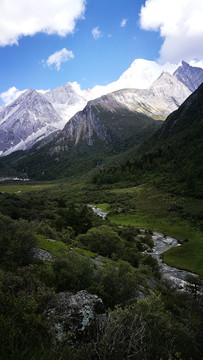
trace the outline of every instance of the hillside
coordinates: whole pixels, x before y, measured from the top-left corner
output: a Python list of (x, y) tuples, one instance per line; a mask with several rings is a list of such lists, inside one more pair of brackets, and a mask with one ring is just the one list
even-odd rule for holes
[(130, 158), (128, 162), (119, 167), (113, 167), (109, 170), (102, 171), (94, 175), (93, 182), (98, 184), (105, 183), (113, 183), (119, 181), (125, 181), (129, 180), (138, 183), (145, 181), (150, 181), (166, 187), (170, 190), (179, 193), (183, 193), (192, 196), (199, 197), (203, 196), (203, 188), (202, 184), (203, 174), (203, 143), (202, 139), (203, 129), (203, 83), (180, 107), (178, 110), (169, 115), (162, 126), (150, 139), (140, 146)]

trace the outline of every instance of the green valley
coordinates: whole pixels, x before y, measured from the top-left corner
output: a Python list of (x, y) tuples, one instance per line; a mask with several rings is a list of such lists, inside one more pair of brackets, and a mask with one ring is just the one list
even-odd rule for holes
[[(202, 311), (203, 249), (202, 115), (203, 111), (203, 84), (162, 124), (147, 116), (126, 110), (122, 112), (118, 103), (112, 100), (110, 95), (101, 98), (98, 105), (90, 102), (82, 112), (77, 113), (61, 132), (45, 145), (38, 143), (24, 153), (20, 151), (1, 158), (0, 165), (3, 181), (0, 190), (0, 359), (9, 360), (200, 360), (203, 352), (202, 343), (203, 315)], [(11, 178), (17, 176), (27, 180), (19, 182), (6, 181), (5, 176)], [(99, 103), (107, 102), (105, 110)]]

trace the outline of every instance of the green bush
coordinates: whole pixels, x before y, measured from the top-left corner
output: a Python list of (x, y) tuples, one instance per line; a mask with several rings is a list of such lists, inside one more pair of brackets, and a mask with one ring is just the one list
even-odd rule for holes
[(65, 258), (56, 260), (53, 264), (53, 268), (55, 279), (55, 285), (58, 291), (78, 291), (83, 289), (87, 289), (91, 284), (93, 280), (94, 273), (94, 269), (88, 258), (83, 257), (75, 253), (70, 253)]
[(38, 354), (38, 358), (49, 349), (52, 338), (48, 330), (49, 326), (48, 321), (44, 313), (45, 306), (52, 295), (52, 292), (48, 289), (39, 281), (35, 278), (34, 271), (34, 266), (19, 268), (15, 274), (1, 271), (0, 276), (1, 289), (0, 294), (0, 359), (12, 360), (24, 360), (31, 359), (34, 354)]
[(29, 227), (28, 223), (24, 220), (20, 219), (17, 221), (12, 219), (7, 216), (0, 215), (0, 227), (1, 231), (0, 238), (0, 253), (1, 255), (0, 260), (0, 264), (3, 268), (8, 269), (13, 269), (19, 266), (27, 265), (31, 260), (31, 248), (36, 244), (36, 239)]
[(137, 287), (138, 281), (138, 277), (135, 269), (127, 262), (123, 261), (120, 261), (115, 264), (108, 263), (102, 268), (97, 272), (95, 281), (90, 290), (93, 293), (95, 293), (102, 298), (106, 307), (112, 308), (118, 304), (124, 304), (134, 297)]
[(122, 308), (118, 308), (110, 314), (109, 318), (100, 341), (97, 345), (97, 351), (100, 359), (113, 360), (122, 360), (127, 359), (146, 360), (165, 359), (163, 360), (178, 359), (186, 360), (190, 359), (197, 360), (200, 353), (198, 353), (193, 345), (195, 342), (193, 337), (188, 331), (189, 327), (185, 326), (181, 321), (177, 321), (169, 312), (165, 310), (163, 304), (159, 299), (153, 298), (149, 298), (145, 300), (139, 300), (136, 304)]
[(112, 257), (112, 254), (115, 254), (119, 256), (121, 255), (124, 247), (124, 241), (120, 238), (116, 232), (112, 230), (109, 226), (105, 225), (103, 225), (98, 227), (92, 228), (84, 235), (80, 235), (77, 239), (91, 251), (106, 256)]
[(160, 270), (160, 268), (157, 260), (150, 255), (144, 255), (141, 260), (140, 264), (142, 264), (140, 265), (146, 267), (150, 270), (149, 271), (151, 270), (152, 273), (159, 278), (160, 278), (159, 268)]

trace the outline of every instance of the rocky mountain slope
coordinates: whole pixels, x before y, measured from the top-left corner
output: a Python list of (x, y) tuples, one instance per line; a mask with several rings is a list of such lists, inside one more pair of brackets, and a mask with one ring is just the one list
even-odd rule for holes
[(72, 84), (68, 83), (51, 91), (41, 92), (31, 89), (29, 89), (23, 93), (16, 99), (7, 105), (0, 108), (0, 155), (7, 155), (15, 151), (28, 149), (33, 146), (36, 142), (48, 136), (58, 130), (63, 128), (67, 121), (78, 111), (84, 108), (87, 102), (77, 91)]
[(71, 83), (69, 82), (65, 85), (63, 85), (56, 88), (47, 92), (43, 93), (44, 97), (52, 104), (54, 108), (60, 115), (63, 120), (61, 126), (64, 126), (69, 119), (73, 116), (79, 111), (80, 111), (84, 108), (87, 103), (87, 101), (84, 97), (84, 95), (81, 90), (78, 84), (76, 83)]
[[(119, 80), (104, 87), (96, 87), (88, 91), (82, 91), (77, 83), (68, 83), (53, 90), (45, 91), (38, 91), (30, 89), (24, 92), (16, 99), (12, 102), (0, 108), (0, 155), (5, 156), (17, 150), (23, 150), (28, 149), (33, 146), (36, 142), (46, 137), (48, 141), (54, 137), (48, 137), (57, 130), (61, 130), (71, 117), (85, 108), (88, 99), (93, 100), (100, 94), (105, 94), (108, 98), (100, 98), (95, 102), (110, 109), (116, 104), (116, 108), (132, 111), (137, 113), (141, 113), (153, 118), (164, 119), (167, 115), (178, 107), (188, 96), (193, 88), (197, 87), (202, 80), (203, 69), (198, 68), (194, 68), (183, 62), (181, 66), (175, 71), (174, 76), (171, 74), (178, 65), (168, 64), (162, 66), (154, 62), (141, 59), (136, 59), (129, 69), (121, 76)], [(111, 96), (106, 94), (116, 89), (118, 91)], [(168, 69), (170, 73), (162, 72)], [(130, 91), (125, 89), (130, 87)], [(135, 88), (141, 88), (136, 91)], [(183, 85), (184, 81), (187, 86)], [(158, 82), (156, 81), (159, 76)]]
[(1, 108), (0, 113), (0, 154), (7, 155), (12, 152), (18, 150), (22, 150), (30, 148), (35, 142), (57, 130), (59, 125), (63, 121), (59, 114), (45, 97), (33, 89), (29, 89), (8, 105)]
[(174, 77), (175, 75), (177, 79), (187, 86), (190, 91), (193, 92), (198, 88), (203, 81), (203, 69), (197, 67), (193, 67), (188, 64), (184, 61), (183, 60), (181, 66), (178, 67), (174, 73)]

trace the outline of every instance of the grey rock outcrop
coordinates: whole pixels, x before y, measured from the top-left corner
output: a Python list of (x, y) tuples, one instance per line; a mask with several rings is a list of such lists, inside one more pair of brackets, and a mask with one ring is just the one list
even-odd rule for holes
[(68, 84), (62, 85), (52, 90), (48, 91), (43, 94), (46, 99), (53, 104), (60, 104), (75, 105), (75, 104), (83, 101), (83, 102), (87, 101), (82, 96), (77, 93), (70, 82), (66, 83)]
[(74, 336), (74, 340), (78, 340), (76, 339), (87, 336), (88, 330), (91, 325), (96, 321), (105, 321), (106, 318), (105, 311), (102, 300), (96, 295), (90, 294), (87, 290), (82, 290), (74, 294), (67, 292), (61, 292), (55, 295), (53, 299), (49, 302), (47, 307), (46, 314), (52, 324), (51, 330), (55, 332), (55, 337), (57, 341), (62, 341), (65, 336), (70, 332)]
[(186, 86), (192, 92), (194, 92), (200, 85), (203, 81), (203, 69), (201, 68), (191, 66), (187, 63), (184, 61), (182, 61), (182, 65), (178, 67), (174, 73), (174, 76)]
[(54, 256), (48, 251), (40, 248), (33, 248), (31, 253), (32, 257), (36, 259), (52, 261), (54, 260)]

